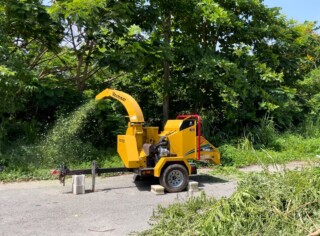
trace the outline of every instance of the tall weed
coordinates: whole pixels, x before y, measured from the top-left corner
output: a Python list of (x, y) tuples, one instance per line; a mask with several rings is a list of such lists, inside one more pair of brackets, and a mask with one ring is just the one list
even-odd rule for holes
[(264, 148), (270, 148), (277, 149), (278, 147), (277, 142), (276, 144), (276, 139), (279, 135), (275, 124), (273, 119), (268, 116), (265, 116), (261, 121), (261, 122), (260, 126), (256, 126), (252, 131), (252, 140), (255, 146), (261, 147)]
[(285, 163), (290, 161), (301, 160), (305, 160), (305, 161), (318, 159), (316, 157), (320, 155), (320, 138), (305, 138), (301, 136), (293, 134), (287, 133), (278, 136), (274, 141), (278, 146), (278, 150), (267, 148), (258, 147), (254, 148), (242, 148), (245, 147), (250, 147), (250, 145), (246, 143), (249, 141), (245, 139), (243, 144), (241, 143), (237, 145), (227, 144), (220, 147), (219, 148), (222, 156), (221, 160), (223, 165), (238, 167), (241, 167), (253, 164), (280, 164)]
[(290, 132), (280, 133), (277, 131), (276, 126), (272, 119), (266, 116), (262, 121), (260, 126), (257, 126), (252, 129), (245, 129), (243, 137), (234, 142), (220, 146), (219, 149), (222, 155), (222, 164), (230, 166), (239, 167), (254, 164), (278, 164), (285, 163), (289, 161), (300, 160), (309, 160), (314, 159), (320, 155), (320, 119), (307, 119), (302, 128)]
[(319, 137), (320, 137), (320, 115), (316, 116), (318, 117), (314, 117), (308, 116), (302, 124), (300, 129), (303, 136), (308, 138)]

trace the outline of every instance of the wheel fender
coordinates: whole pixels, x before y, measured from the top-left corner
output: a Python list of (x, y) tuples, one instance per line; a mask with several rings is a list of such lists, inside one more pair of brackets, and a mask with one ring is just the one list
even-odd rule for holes
[(160, 177), (162, 171), (166, 165), (171, 163), (180, 164), (178, 163), (185, 165), (190, 176), (191, 172), (191, 167), (189, 163), (183, 158), (178, 158), (176, 157), (172, 158), (168, 157), (164, 157), (160, 159), (154, 168), (154, 176), (156, 177)]

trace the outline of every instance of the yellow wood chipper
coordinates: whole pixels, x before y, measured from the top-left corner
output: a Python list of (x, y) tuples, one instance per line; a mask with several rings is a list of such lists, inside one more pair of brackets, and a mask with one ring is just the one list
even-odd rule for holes
[(119, 101), (126, 108), (129, 118), (128, 127), (125, 134), (117, 135), (117, 150), (120, 157), (126, 168), (97, 168), (94, 164), (92, 170), (85, 170), (71, 171), (64, 167), (60, 168), (60, 179), (66, 175), (79, 174), (90, 174), (111, 172), (118, 171), (132, 171), (138, 176), (153, 176), (159, 178), (160, 184), (164, 187), (167, 192), (179, 192), (183, 190), (187, 187), (189, 180), (189, 175), (196, 174), (197, 170), (193, 160), (205, 161), (215, 164), (220, 164), (220, 154), (217, 148), (208, 142), (201, 134), (201, 117), (198, 115), (179, 115), (175, 119), (167, 121), (165, 125), (164, 130), (159, 133), (159, 127), (145, 127), (143, 114), (139, 105), (133, 97), (126, 93), (111, 89), (106, 89), (96, 96), (96, 100), (100, 100), (106, 98), (113, 98)]

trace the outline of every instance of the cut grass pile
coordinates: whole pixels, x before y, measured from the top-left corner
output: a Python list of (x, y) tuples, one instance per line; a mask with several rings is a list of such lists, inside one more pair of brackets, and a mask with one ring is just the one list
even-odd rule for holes
[(300, 235), (306, 235), (320, 228), (320, 171), (317, 167), (300, 171), (290, 171), (272, 174), (267, 172), (249, 175), (241, 181), (236, 192), (228, 199), (223, 198), (219, 200), (203, 195), (197, 198), (190, 198), (186, 203), (173, 204), (167, 208), (159, 207), (152, 219), (154, 223), (153, 228), (140, 234), (141, 235), (209, 235)]

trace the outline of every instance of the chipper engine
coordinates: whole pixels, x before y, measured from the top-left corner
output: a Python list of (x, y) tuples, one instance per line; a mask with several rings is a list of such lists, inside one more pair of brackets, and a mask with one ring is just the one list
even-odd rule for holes
[[(175, 119), (167, 121), (165, 125), (164, 130), (159, 133), (159, 127), (145, 127), (143, 114), (139, 105), (133, 97), (123, 92), (110, 89), (106, 89), (96, 96), (96, 100), (100, 100), (106, 98), (113, 98), (119, 101), (127, 110), (129, 117), (128, 127), (125, 134), (117, 135), (117, 151), (126, 168), (112, 168), (100, 169), (95, 166), (90, 173), (103, 173), (122, 170), (134, 172), (137, 176), (153, 176), (158, 178), (161, 185), (165, 188), (167, 192), (179, 192), (183, 190), (187, 187), (189, 180), (189, 175), (196, 174), (197, 170), (195, 164), (191, 161), (195, 160), (204, 161), (215, 164), (220, 164), (220, 154), (217, 148), (208, 142), (201, 134), (201, 117), (198, 115), (179, 115)], [(60, 173), (60, 178), (64, 178), (65, 175), (70, 175), (80, 173), (88, 173), (84, 171), (70, 171), (63, 167)]]

